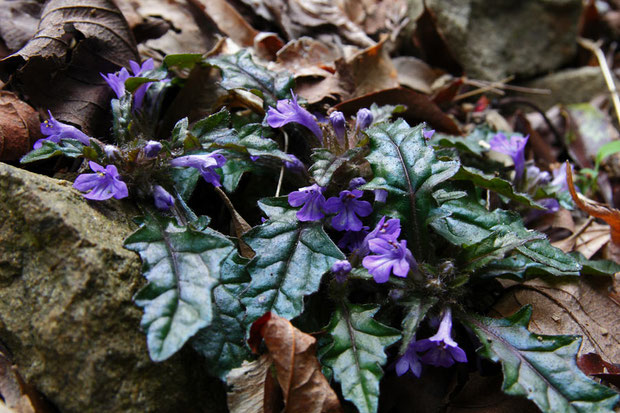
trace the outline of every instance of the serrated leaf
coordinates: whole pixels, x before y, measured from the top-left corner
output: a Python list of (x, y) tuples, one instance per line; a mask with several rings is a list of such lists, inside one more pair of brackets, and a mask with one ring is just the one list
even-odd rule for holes
[(186, 227), (179, 227), (172, 218), (156, 217), (151, 216), (144, 220), (142, 226), (125, 240), (125, 247), (139, 253), (143, 263), (142, 272), (149, 283), (133, 297), (137, 305), (144, 308), (144, 314), (140, 326), (146, 331), (149, 354), (154, 361), (162, 361), (176, 353), (196, 332), (210, 324), (213, 318), (211, 291), (217, 283), (223, 260), (236, 248), (231, 241), (213, 231), (202, 232)]
[(569, 254), (573, 257), (582, 265), (582, 269), (581, 273), (584, 275), (601, 275), (612, 276), (615, 274), (620, 272), (620, 264), (614, 262), (609, 260), (595, 260), (587, 259), (579, 252), (576, 251)]
[(402, 328), (402, 342), (399, 350), (399, 354), (402, 355), (406, 352), (409, 344), (415, 335), (420, 323), (424, 320), (429, 309), (436, 303), (438, 299), (432, 296), (412, 296), (398, 303), (406, 307), (406, 312), (401, 324)]
[(181, 146), (189, 133), (188, 128), (188, 118), (186, 117), (177, 121), (171, 133), (171, 141), (174, 146)]
[(301, 314), (303, 307), (303, 297), (317, 291), (323, 274), (330, 269), (335, 261), (344, 259), (344, 255), (325, 233), (320, 223), (306, 223), (291, 219), (271, 219), (264, 224), (254, 228), (243, 236), (243, 240), (256, 252), (256, 256), (247, 267), (251, 275), (252, 280), (242, 299), (243, 304), (247, 306), (248, 320), (253, 321), (270, 310), (283, 318), (291, 319)]
[(328, 342), (324, 343), (320, 350), (320, 358), (322, 363), (333, 370), (335, 380), (341, 383), (342, 393), (345, 399), (353, 402), (361, 413), (377, 413), (379, 394), (379, 384), (383, 374), (382, 366), (386, 363), (387, 359), (384, 349), (400, 339), (400, 334), (397, 330), (382, 324), (372, 318), (379, 308), (371, 306), (360, 306), (347, 303), (335, 312), (326, 330), (329, 334)]
[(31, 151), (21, 158), (20, 163), (24, 164), (62, 155), (72, 158), (76, 158), (83, 155), (85, 146), (77, 140), (73, 139), (62, 139), (60, 143), (56, 143), (48, 140), (43, 141), (41, 147)]
[(281, 196), (279, 197), (264, 198), (258, 201), (258, 207), (266, 214), (268, 218), (283, 221), (297, 221), (296, 214), (297, 210), (292, 208), (291, 207), (288, 202), (288, 196)]
[[(478, 261), (476, 253), (482, 260), (473, 266), (469, 270), (480, 269), (494, 261), (486, 258), (501, 259), (500, 255), (514, 250), (539, 264), (535, 267), (540, 269), (542, 265), (546, 267), (545, 272), (556, 275), (578, 275), (582, 266), (572, 257), (551, 245), (542, 234), (525, 228), (519, 216), (515, 213), (499, 209), (489, 211), (472, 198), (462, 198), (445, 202), (441, 207), (434, 211), (430, 224), (435, 231), (453, 244), (466, 248), (460, 257), (462, 262), (471, 263)], [(518, 239), (528, 240), (522, 243)]]
[(482, 141), (484, 142), (488, 141), (487, 136), (489, 132), (479, 128), (476, 129), (470, 134), (464, 137), (460, 136), (455, 136), (437, 133), (432, 137), (431, 141), (432, 145), (441, 148), (456, 148), (459, 153), (465, 153), (477, 156), (480, 156), (489, 149), (479, 143)]
[(191, 130), (191, 134), (196, 137), (205, 148), (214, 143), (223, 144), (230, 142), (235, 142), (238, 140), (236, 130), (229, 128), (230, 122), (230, 113), (225, 109), (223, 109), (218, 112), (196, 122)]
[(611, 412), (619, 397), (614, 391), (591, 380), (576, 365), (576, 356), (581, 343), (581, 338), (577, 336), (544, 336), (530, 333), (527, 329), (532, 311), (530, 306), (526, 306), (512, 316), (505, 319), (496, 319), (473, 316), (463, 316), (462, 321), (471, 328), (481, 341), (482, 347), (478, 350), (481, 355), (502, 364), (504, 376), (503, 391), (508, 394), (523, 396), (531, 400), (544, 412)]
[(383, 123), (370, 128), (366, 131), (370, 139), (370, 153), (367, 158), (371, 165), (374, 175), (374, 179), (362, 188), (367, 189), (384, 189), (388, 191), (387, 201), (377, 213), (398, 218), (407, 223), (405, 227), (415, 257), (423, 260), (428, 249), (428, 236), (426, 221), (435, 203), (432, 194), (434, 187), (450, 178), (457, 172), (460, 165), (458, 161), (441, 161), (436, 158), (433, 148), (427, 145), (422, 133), (426, 124), (421, 124), (412, 129), (404, 120), (400, 119), (393, 123)]
[(206, 358), (208, 372), (224, 380), (229, 371), (241, 365), (243, 361), (250, 358), (250, 352), (245, 343), (246, 322), (245, 309), (240, 300), (241, 294), (251, 280), (245, 268), (248, 261), (238, 255), (236, 251), (232, 251), (222, 264), (222, 269), (219, 275), (218, 283), (213, 289), (212, 295), (213, 303), (213, 318), (209, 326), (200, 330), (192, 340), (192, 347)]
[(290, 90), (294, 84), (293, 77), (286, 73), (270, 71), (254, 62), (248, 49), (244, 49), (233, 55), (223, 55), (207, 59), (207, 63), (217, 67), (221, 70), (222, 76), (222, 80), (220, 84), (225, 90), (242, 89), (254, 93), (263, 99), (264, 107), (275, 106), (277, 100), (290, 98)]
[(320, 148), (314, 150), (311, 157), (314, 163), (309, 169), (309, 171), (317, 184), (323, 187), (327, 187), (336, 171), (356, 156), (361, 153), (362, 149), (358, 148), (349, 149), (341, 155), (336, 155), (327, 149)]
[(484, 172), (472, 167), (461, 166), (459, 170), (453, 177), (454, 180), (464, 180), (472, 182), (475, 185), (490, 190), (506, 197), (535, 209), (544, 210), (545, 208), (537, 203), (527, 194), (516, 192), (514, 187), (510, 182), (498, 177), (484, 173)]

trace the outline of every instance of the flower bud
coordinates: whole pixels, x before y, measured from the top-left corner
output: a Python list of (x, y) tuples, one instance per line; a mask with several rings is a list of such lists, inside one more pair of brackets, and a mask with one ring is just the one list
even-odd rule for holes
[(159, 142), (151, 140), (152, 141), (148, 141), (144, 147), (144, 154), (146, 158), (154, 158), (158, 155), (162, 148), (162, 144)]
[(174, 204), (174, 199), (171, 194), (164, 189), (164, 188), (159, 185), (154, 185), (153, 190), (154, 202), (156, 207), (161, 210), (169, 210)]
[(372, 123), (374, 118), (371, 111), (370, 110), (366, 108), (362, 108), (357, 112), (356, 119), (356, 130), (363, 130), (369, 127)]
[(329, 119), (335, 134), (340, 144), (344, 144), (345, 140), (346, 128), (346, 120), (343, 113), (339, 111), (335, 111), (330, 114)]

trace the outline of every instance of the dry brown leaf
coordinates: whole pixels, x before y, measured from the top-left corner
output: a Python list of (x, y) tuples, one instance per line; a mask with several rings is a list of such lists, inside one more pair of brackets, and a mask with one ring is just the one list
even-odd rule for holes
[(236, 368), (230, 371), (226, 378), (226, 382), (229, 387), (227, 394), (227, 402), (230, 413), (264, 413), (265, 379), (271, 365), (271, 359), (269, 355), (265, 354), (258, 359), (252, 362), (244, 361), (241, 367)]
[(301, 77), (326, 77), (333, 74), (336, 70), (335, 61), (341, 58), (341, 54), (337, 48), (329, 47), (325, 44), (319, 41), (309, 37), (304, 37), (290, 41), (286, 44), (278, 51), (276, 61), (277, 67), (287, 70), (297, 79)]
[(258, 341), (262, 337), (270, 355), (276, 371), (277, 381), (282, 391), (284, 399), (284, 412), (295, 413), (331, 413), (342, 412), (338, 397), (327, 381), (321, 371), (321, 366), (316, 356), (316, 339), (294, 327), (289, 321), (276, 315), (268, 313), (253, 324), (251, 331), (250, 340), (251, 347), (256, 350)]
[(566, 164), (568, 188), (573, 200), (580, 209), (592, 216), (604, 220), (610, 227), (611, 240), (616, 246), (620, 247), (620, 210), (618, 210), (596, 202), (589, 199), (575, 190), (571, 168), (568, 162)]
[(241, 46), (246, 47), (254, 46), (254, 39), (259, 32), (252, 27), (235, 8), (230, 5), (226, 0), (188, 0), (193, 4), (202, 10), (217, 26), (220, 31)]
[(620, 366), (612, 364), (604, 360), (596, 353), (581, 354), (577, 359), (577, 363), (579, 367), (585, 374), (597, 377), (611, 383), (616, 387), (620, 387)]
[(438, 75), (427, 63), (417, 58), (410, 56), (402, 56), (391, 59), (398, 73), (398, 82), (402, 85), (423, 93), (428, 94), (432, 94), (432, 86)]
[(406, 110), (398, 115), (412, 124), (416, 124), (422, 122), (427, 122), (431, 128), (444, 133), (455, 135), (460, 135), (461, 131), (456, 123), (425, 95), (409, 89), (401, 88), (394, 88), (373, 93), (343, 102), (335, 106), (335, 109), (341, 111), (346, 115), (354, 115), (360, 108), (369, 107), (372, 103), (376, 103), (380, 106), (389, 104), (394, 105), (400, 104), (405, 106)]
[(0, 0), (0, 36), (5, 44), (11, 52), (18, 50), (26, 44), (35, 33), (38, 23), (42, 6), (41, 2), (33, 0)]
[(53, 411), (48, 402), (33, 388), (23, 381), (19, 374), (16, 366), (14, 366), (8, 356), (3, 352), (3, 348), (0, 345), (0, 413), (50, 413)]
[(353, 77), (354, 90), (351, 91), (350, 97), (356, 97), (382, 90), (398, 87), (398, 73), (390, 58), (388, 53), (383, 49), (388, 37), (384, 36), (380, 42), (357, 53), (348, 60), (347, 64)]
[(45, 5), (36, 35), (21, 50), (1, 61), (0, 74), (5, 80), (10, 78), (10, 85), (28, 97), (29, 102), (38, 107), (51, 110), (57, 119), (78, 125), (89, 135), (102, 134), (110, 128), (107, 119), (111, 90), (99, 73), (115, 72), (131, 60), (138, 60), (136, 46), (128, 26), (122, 14), (111, 0), (83, 0), (79, 2), (68, 0), (50, 0)]
[(40, 131), (40, 121), (38, 113), (30, 106), (18, 98), (15, 94), (5, 91), (0, 91), (0, 161), (15, 161), (25, 154), (31, 149), (35, 141), (43, 137)]
[(589, 259), (593, 256), (610, 241), (610, 229), (608, 225), (591, 222), (583, 231), (579, 231), (564, 239), (552, 243), (552, 245), (567, 253), (574, 251), (578, 251), (588, 259)]
[(532, 280), (511, 286), (494, 307), (499, 316), (506, 317), (515, 313), (518, 309), (527, 304), (533, 305), (533, 313), (529, 328), (533, 333), (550, 335), (575, 334), (583, 337), (580, 354), (595, 352), (605, 359), (613, 363), (620, 363), (620, 331), (618, 327), (620, 320), (620, 304), (611, 293), (620, 289), (620, 284), (617, 278), (590, 276), (581, 275), (578, 282), (573, 279), (557, 279), (552, 281)]

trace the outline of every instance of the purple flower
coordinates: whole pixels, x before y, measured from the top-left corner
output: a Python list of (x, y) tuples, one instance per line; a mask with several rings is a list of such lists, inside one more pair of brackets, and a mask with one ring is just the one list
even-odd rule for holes
[[(552, 170), (553, 179), (551, 181), (551, 185), (560, 187), (559, 191), (568, 191), (568, 187), (566, 169), (566, 165), (562, 163), (559, 167)], [(574, 170), (573, 165), (570, 165), (571, 170), (574, 175)], [(576, 187), (577, 191), (580, 190)]]
[(44, 141), (50, 141), (58, 144), (63, 139), (75, 139), (86, 146), (90, 145), (90, 137), (75, 127), (58, 121), (52, 116), (51, 111), (48, 111), (49, 119), (41, 123), (40, 128), (42, 134), (48, 137), (36, 141), (33, 148), (37, 149), (41, 147)]
[(153, 191), (154, 203), (157, 208), (161, 210), (168, 210), (173, 207), (174, 203), (174, 199), (172, 195), (159, 185), (153, 185)]
[(301, 188), (297, 191), (291, 192), (288, 196), (288, 201), (291, 206), (296, 207), (303, 205), (303, 207), (295, 214), (300, 221), (315, 221), (323, 218), (324, 216), (323, 210), (325, 203), (325, 199), (322, 193), (325, 189), (316, 184), (310, 186)]
[(423, 363), (435, 366), (444, 367), (450, 367), (456, 362), (466, 362), (467, 358), (465, 353), (451, 337), (452, 321), (451, 314), (451, 310), (448, 306), (444, 311), (438, 331), (435, 335), (427, 339), (420, 340), (414, 344), (415, 350), (419, 352), (426, 352), (420, 357)]
[(375, 238), (368, 241), (369, 248), (375, 255), (370, 255), (365, 257), (362, 262), (363, 266), (367, 269), (377, 283), (382, 283), (387, 282), (391, 273), (399, 277), (406, 277), (411, 267), (415, 268), (417, 264), (411, 253), (406, 246), (406, 240), (401, 240), (399, 244), (396, 240), (390, 241), (380, 238)]
[(356, 130), (363, 130), (368, 128), (372, 123), (374, 119), (372, 112), (366, 108), (362, 108), (357, 112), (356, 117)]
[(121, 70), (115, 73), (110, 73), (106, 75), (100, 73), (100, 74), (112, 89), (116, 95), (119, 99), (125, 95), (125, 81), (131, 77), (129, 73), (126, 68), (122, 68)]
[(543, 186), (548, 184), (551, 180), (551, 173), (544, 171), (542, 171), (537, 167), (533, 165), (528, 165), (525, 169), (525, 178), (523, 186), (526, 192), (531, 193), (536, 191), (539, 186)]
[(158, 155), (162, 148), (162, 144), (157, 141), (149, 140), (144, 147), (144, 154), (146, 158), (154, 158)]
[(344, 145), (345, 141), (346, 129), (346, 120), (343, 113), (339, 111), (334, 111), (329, 115), (329, 119), (335, 134), (337, 138), (341, 145)]
[(433, 130), (425, 131), (423, 131), (423, 136), (425, 139), (426, 140), (430, 140), (434, 134), (435, 132), (434, 128)]
[(516, 135), (511, 136), (510, 140), (502, 133), (497, 133), (489, 142), (492, 150), (509, 155), (513, 160), (516, 174), (515, 179), (516, 181), (520, 181), (524, 172), (525, 160), (524, 152), (529, 136), (524, 137)]
[(384, 239), (390, 241), (396, 240), (400, 234), (401, 228), (400, 220), (396, 218), (393, 218), (386, 221), (386, 217), (384, 215), (374, 229), (369, 233), (367, 237), (367, 242), (371, 239), (378, 238)]
[(117, 199), (128, 197), (128, 190), (127, 186), (121, 179), (118, 173), (116, 166), (112, 165), (108, 165), (104, 167), (90, 160), (89, 166), (95, 173), (79, 175), (74, 182), (73, 187), (83, 192), (91, 191), (82, 195), (86, 198), (94, 200), (106, 200), (113, 197)]
[(396, 364), (396, 375), (401, 376), (408, 372), (406, 371), (411, 371), (418, 379), (421, 375), (422, 365), (414, 347), (416, 341), (414, 337), (410, 342), (404, 355), (400, 357)]
[(326, 213), (336, 213), (337, 215), (332, 218), (332, 225), (336, 230), (341, 231), (345, 230), (358, 231), (362, 229), (362, 223), (358, 216), (365, 217), (372, 213), (372, 207), (370, 203), (366, 201), (362, 201), (357, 199), (363, 196), (363, 191), (355, 189), (351, 191), (345, 190), (340, 192), (339, 197), (331, 197), (326, 201), (324, 209)]
[(535, 201), (545, 208), (544, 210), (532, 209), (527, 214), (524, 219), (526, 223), (528, 223), (534, 220), (539, 218), (544, 215), (557, 212), (560, 208), (559, 202), (554, 198), (544, 198)]
[(364, 178), (360, 177), (352, 178), (349, 184), (349, 190), (357, 189), (358, 187), (363, 185), (366, 184), (366, 180)]
[(295, 156), (291, 154), (286, 154), (293, 160), (291, 161), (286, 161), (284, 162), (284, 166), (288, 169), (293, 172), (301, 173), (301, 172), (305, 171), (305, 165)]
[(222, 167), (227, 159), (216, 151), (213, 152), (208, 154), (194, 155), (188, 155), (173, 159), (170, 163), (171, 166), (176, 167), (192, 167), (198, 169), (205, 180), (206, 181), (217, 187), (221, 186), (220, 181), (220, 176), (213, 169)]
[(267, 116), (267, 122), (271, 128), (279, 128), (287, 124), (292, 122), (300, 124), (308, 128), (320, 140), (322, 140), (322, 132), (313, 115), (299, 105), (295, 95), (291, 90), (292, 96), (292, 100), (279, 100), (276, 104), (276, 110), (272, 106), (269, 110)]
[(360, 231), (346, 231), (344, 235), (340, 240), (337, 245), (342, 249), (348, 249), (349, 251), (353, 251), (359, 249), (364, 245), (364, 241), (368, 233), (368, 227), (364, 226)]
[(340, 283), (344, 283), (348, 274), (349, 274), (352, 268), (351, 264), (346, 260), (339, 260), (334, 263), (330, 270), (333, 274), (336, 280)]
[(387, 198), (388, 194), (387, 190), (379, 189), (375, 189), (377, 190), (373, 190), (375, 198), (375, 202), (385, 203)]
[[(152, 58), (149, 58), (141, 65), (134, 61), (130, 61), (130, 66), (135, 77), (142, 77), (146, 72), (154, 69), (154, 62)], [(139, 108), (142, 104), (146, 92), (150, 86), (154, 82), (148, 82), (139, 86), (134, 93), (134, 97), (135, 107)]]

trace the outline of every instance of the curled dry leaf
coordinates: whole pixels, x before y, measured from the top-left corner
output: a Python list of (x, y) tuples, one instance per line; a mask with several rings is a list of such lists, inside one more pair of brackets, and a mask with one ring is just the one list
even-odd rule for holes
[(588, 221), (570, 236), (566, 238), (552, 243), (552, 245), (563, 250), (565, 252), (577, 251), (579, 252), (589, 259), (593, 256), (610, 241), (610, 229), (608, 225)]
[(288, 320), (273, 314), (268, 313), (253, 324), (251, 331), (250, 340), (251, 348), (256, 349), (261, 336), (267, 348), (276, 372), (277, 382), (282, 390), (284, 401), (284, 412), (323, 413), (331, 413), (342, 412), (338, 397), (327, 381), (321, 371), (321, 366), (316, 356), (316, 339), (294, 327)]
[(570, 193), (575, 204), (582, 210), (592, 216), (604, 220), (610, 227), (611, 240), (616, 246), (620, 247), (620, 210), (615, 209), (591, 200), (579, 193), (575, 190), (571, 168), (569, 163), (567, 162), (566, 166), (567, 174), (567, 181)]
[(398, 81), (401, 85), (409, 87), (419, 92), (430, 94), (432, 93), (432, 86), (438, 75), (429, 65), (420, 59), (410, 56), (402, 56), (391, 59), (396, 68), (398, 73)]
[(0, 65), (0, 76), (14, 88), (26, 96), (33, 105), (46, 109), (50, 109), (57, 119), (80, 126), (85, 133), (92, 135), (96, 132), (102, 133), (108, 129), (106, 119), (111, 91), (99, 73), (113, 72), (128, 64), (129, 59), (139, 60), (133, 37), (123, 16), (111, 0), (83, 0), (79, 2), (68, 0), (50, 0), (45, 4), (35, 37), (16, 53), (3, 60)]
[(551, 282), (535, 279), (510, 287), (494, 307), (494, 311), (503, 317), (507, 317), (526, 304), (531, 304), (534, 310), (529, 327), (533, 333), (551, 335), (575, 334), (583, 337), (580, 354), (595, 352), (612, 363), (620, 363), (620, 332), (618, 328), (618, 315), (620, 311), (620, 304), (612, 293), (620, 288), (618, 278), (582, 275), (576, 283), (574, 279), (556, 279)]
[(447, 115), (425, 95), (409, 89), (401, 88), (395, 88), (380, 91), (349, 100), (341, 103), (335, 106), (336, 110), (340, 110), (347, 115), (354, 115), (360, 108), (369, 107), (372, 103), (376, 103), (380, 106), (389, 104), (392, 105), (404, 105), (407, 109), (398, 115), (411, 124), (416, 124), (422, 122), (427, 122), (431, 128), (435, 129), (440, 132), (453, 135), (460, 135), (461, 131), (455, 121)]
[(230, 5), (226, 0), (187, 0), (192, 4), (201, 9), (217, 26), (220, 31), (241, 46), (246, 47), (253, 46), (255, 37), (259, 32), (252, 27), (235, 8)]
[(0, 36), (9, 50), (13, 52), (24, 46), (35, 33), (39, 18), (42, 6), (41, 2), (34, 0), (0, 0)]
[(34, 109), (24, 102), (19, 99), (15, 94), (5, 91), (0, 91), (0, 161), (13, 161), (17, 160), (31, 149), (34, 142), (42, 137), (39, 126), (40, 122), (39, 115)]
[(596, 353), (581, 354), (577, 359), (577, 364), (582, 371), (588, 375), (594, 376), (604, 380), (612, 384), (617, 387), (620, 387), (620, 366), (608, 362), (604, 360)]
[(264, 413), (265, 383), (267, 374), (271, 365), (271, 358), (266, 354), (252, 362), (244, 361), (241, 367), (231, 370), (226, 379), (229, 390), (227, 394), (227, 402), (230, 413)]

